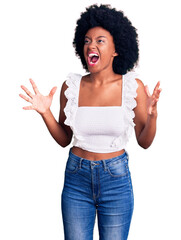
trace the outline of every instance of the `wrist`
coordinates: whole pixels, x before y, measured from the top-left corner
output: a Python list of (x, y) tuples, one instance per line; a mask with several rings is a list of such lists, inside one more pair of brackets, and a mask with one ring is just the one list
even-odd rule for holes
[(39, 114), (43, 117), (41, 118), (46, 118), (51, 115), (51, 111), (52, 110), (48, 109), (44, 112)]

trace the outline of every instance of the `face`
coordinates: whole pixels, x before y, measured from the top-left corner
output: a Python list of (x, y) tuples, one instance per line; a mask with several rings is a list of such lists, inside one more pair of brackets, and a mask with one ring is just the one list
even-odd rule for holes
[(85, 36), (84, 49), (84, 55), (87, 65), (89, 72), (94, 73), (99, 72), (106, 69), (112, 71), (112, 65), (114, 57), (118, 55), (115, 51), (115, 47), (112, 35), (106, 30), (104, 28), (100, 27), (96, 27), (89, 29)]

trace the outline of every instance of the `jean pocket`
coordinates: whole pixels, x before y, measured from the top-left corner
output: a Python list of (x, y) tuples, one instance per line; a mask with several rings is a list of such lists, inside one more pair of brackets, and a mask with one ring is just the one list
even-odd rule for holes
[(128, 166), (128, 159), (126, 158), (124, 159), (120, 159), (110, 164), (109, 163), (108, 169), (108, 173), (113, 177), (122, 177), (127, 175), (129, 171)]
[(71, 158), (69, 157), (66, 164), (65, 172), (70, 173), (77, 173), (77, 172), (79, 169), (79, 163), (75, 161)]

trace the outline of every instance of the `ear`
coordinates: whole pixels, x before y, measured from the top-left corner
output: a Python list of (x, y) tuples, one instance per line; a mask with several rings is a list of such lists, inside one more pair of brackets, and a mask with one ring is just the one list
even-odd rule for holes
[(113, 54), (114, 57), (118, 56), (119, 54), (115, 51)]

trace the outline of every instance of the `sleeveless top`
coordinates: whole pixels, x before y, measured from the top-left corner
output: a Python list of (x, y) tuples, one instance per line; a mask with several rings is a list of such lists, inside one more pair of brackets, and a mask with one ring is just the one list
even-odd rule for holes
[(138, 86), (137, 82), (135, 78), (138, 75), (134, 72), (129, 72), (122, 76), (122, 106), (78, 106), (79, 94), (80, 85), (82, 77), (80, 74), (70, 73), (67, 77), (66, 82), (67, 88), (64, 93), (67, 99), (68, 99), (64, 110), (66, 118), (64, 124), (68, 125), (72, 129), (73, 135), (73, 145), (85, 150), (92, 152), (101, 153), (108, 153), (117, 151), (125, 149), (127, 143), (132, 133), (135, 123), (132, 121), (135, 115), (133, 110), (137, 105), (135, 99), (137, 95), (136, 91)]

